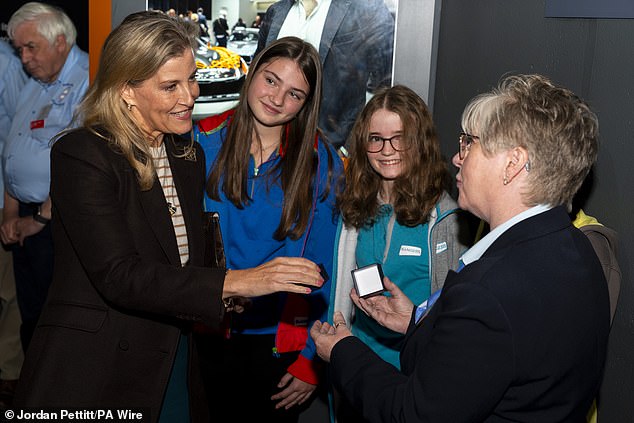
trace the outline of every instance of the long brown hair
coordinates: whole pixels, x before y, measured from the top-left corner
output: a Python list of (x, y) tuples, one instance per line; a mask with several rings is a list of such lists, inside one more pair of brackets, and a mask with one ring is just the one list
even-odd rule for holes
[[(243, 208), (250, 200), (247, 190), (248, 167), (251, 142), (254, 131), (254, 117), (247, 100), (248, 91), (254, 77), (261, 66), (279, 58), (285, 58), (293, 60), (301, 70), (309, 85), (310, 92), (296, 117), (283, 127), (281, 135), (281, 144), (283, 151), (279, 162), (269, 173), (269, 181), (279, 178), (284, 195), (282, 215), (274, 236), (278, 241), (287, 237), (298, 240), (307, 228), (313, 203), (313, 181), (317, 172), (318, 162), (315, 141), (321, 96), (322, 69), (318, 53), (310, 44), (296, 37), (284, 37), (270, 44), (253, 60), (246, 80), (239, 95), (241, 100), (236, 108), (226, 136), (210, 174), (207, 184), (207, 192), (210, 198), (219, 202), (220, 189), (236, 207)], [(329, 177), (332, 169), (332, 158), (329, 153), (328, 166)], [(322, 199), (327, 195), (329, 187), (324, 192)]]
[(366, 147), (370, 131), (370, 121), (376, 111), (384, 109), (399, 115), (402, 123), (402, 139), (409, 147), (401, 156), (406, 165), (403, 173), (393, 182), (393, 206), (397, 222), (402, 225), (415, 226), (426, 222), (432, 210), (442, 194), (447, 178), (446, 165), (442, 158), (434, 124), (430, 113), (424, 101), (412, 90), (404, 86), (397, 86), (382, 89), (374, 95), (359, 115), (349, 137), (350, 154), (345, 177), (345, 185), (337, 198), (337, 203), (346, 224), (358, 228), (372, 224), (378, 216), (379, 208), (377, 197), (383, 181), (381, 176), (372, 168), (367, 157)]

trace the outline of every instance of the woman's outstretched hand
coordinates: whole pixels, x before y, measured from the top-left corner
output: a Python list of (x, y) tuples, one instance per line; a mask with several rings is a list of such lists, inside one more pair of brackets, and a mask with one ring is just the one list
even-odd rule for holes
[(321, 275), (319, 266), (308, 259), (295, 257), (279, 257), (254, 268), (239, 270), (231, 270), (226, 274), (223, 290), (223, 298), (238, 296), (247, 297), (255, 297), (278, 292), (288, 292), (302, 294), (309, 294), (312, 289), (319, 288), (323, 285), (324, 281)]

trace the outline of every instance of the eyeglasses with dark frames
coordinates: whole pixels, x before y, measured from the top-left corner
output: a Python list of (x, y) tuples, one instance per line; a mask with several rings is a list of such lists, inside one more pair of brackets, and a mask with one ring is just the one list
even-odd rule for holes
[(410, 147), (402, 139), (401, 133), (388, 138), (381, 137), (377, 135), (370, 135), (366, 143), (366, 151), (372, 153), (376, 153), (381, 152), (384, 148), (386, 142), (389, 142), (391, 146), (395, 151), (400, 152), (405, 151)]
[(471, 147), (474, 143), (480, 139), (478, 136), (472, 135), (462, 131), (459, 135), (459, 156), (460, 160), (464, 160)]

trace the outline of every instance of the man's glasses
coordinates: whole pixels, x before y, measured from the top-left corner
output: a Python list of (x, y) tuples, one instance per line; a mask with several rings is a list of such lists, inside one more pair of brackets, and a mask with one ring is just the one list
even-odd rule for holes
[(395, 151), (400, 152), (407, 150), (410, 146), (402, 140), (401, 135), (396, 135), (392, 137), (388, 138), (384, 138), (376, 135), (370, 135), (366, 143), (366, 151), (372, 153), (377, 153), (382, 151), (385, 145), (385, 142), (389, 142), (391, 146)]
[(460, 160), (464, 160), (471, 147), (476, 141), (480, 139), (478, 136), (473, 135), (463, 132), (461, 132), (459, 136), (459, 156)]

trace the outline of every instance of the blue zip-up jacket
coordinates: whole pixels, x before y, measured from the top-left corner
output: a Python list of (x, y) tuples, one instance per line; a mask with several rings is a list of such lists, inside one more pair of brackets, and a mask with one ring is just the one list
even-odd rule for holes
[[(276, 165), (280, 159), (279, 152), (260, 166), (256, 176), (252, 157), (248, 164), (248, 192), (252, 200), (240, 210), (235, 206), (220, 192), (221, 201), (214, 201), (206, 195), (205, 204), (206, 210), (219, 212), (228, 269), (239, 269), (252, 268), (278, 257), (303, 257), (324, 266), (329, 275), (333, 275), (332, 250), (336, 234), (335, 199), (335, 181), (343, 171), (343, 165), (333, 148), (318, 140), (317, 147), (319, 162), (314, 199), (313, 215), (306, 233), (296, 241), (286, 238), (278, 242), (273, 236), (280, 220), (284, 196), (278, 178), (267, 176), (268, 171)], [(313, 360), (316, 354), (314, 342), (308, 335), (308, 330), (315, 320), (325, 320), (327, 316), (327, 306), (330, 293), (330, 280), (307, 296), (289, 295), (282, 293), (255, 298), (252, 306), (247, 311), (232, 317), (232, 332), (244, 334), (276, 334), (276, 347), (278, 352), (301, 351), (300, 358), (287, 370), (294, 376), (308, 383), (317, 384), (317, 377)], [(232, 115), (232, 111), (222, 115), (203, 120), (194, 128), (194, 137), (204, 149), (208, 175), (224, 141)], [(328, 182), (328, 150), (332, 158), (333, 168)], [(319, 200), (329, 185), (330, 190), (326, 200)], [(292, 297), (292, 308), (288, 303)]]

